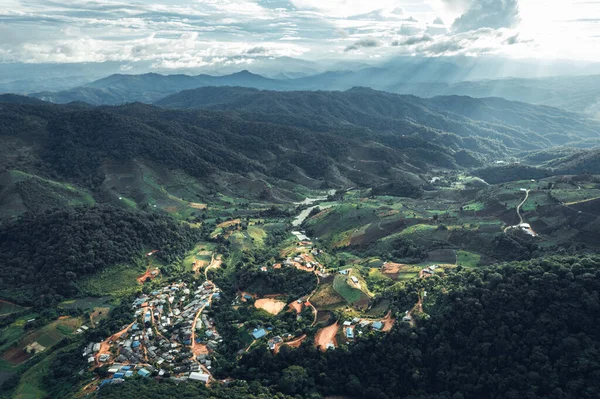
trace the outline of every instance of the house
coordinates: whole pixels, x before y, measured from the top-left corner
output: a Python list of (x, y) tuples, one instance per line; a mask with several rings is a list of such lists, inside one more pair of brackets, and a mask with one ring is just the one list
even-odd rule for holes
[(254, 329), (252, 333), (253, 338), (255, 339), (259, 339), (265, 336), (267, 333), (265, 330), (265, 329), (260, 328), (262, 329)]
[(409, 315), (405, 315), (402, 320), (405, 322), (409, 322), (412, 321), (412, 317)]
[(352, 322), (350, 321), (344, 321), (343, 325), (346, 327), (351, 326), (352, 324)]
[(377, 330), (378, 331), (382, 330), (383, 326), (384, 326), (382, 322), (381, 321), (377, 321), (372, 324), (373, 329)]
[(359, 281), (355, 276), (351, 276), (351, 279), (354, 284), (358, 284), (359, 282)]
[(93, 346), (93, 352), (97, 352), (100, 351), (101, 347), (101, 343), (95, 343)]
[(330, 350), (333, 350), (335, 349), (335, 345), (333, 343), (329, 343), (326, 345), (326, 349), (328, 350), (332, 349)]
[(346, 327), (346, 337), (349, 339), (353, 339), (354, 337), (354, 333), (352, 328), (348, 327), (347, 329)]
[(339, 274), (344, 275), (348, 275), (350, 271), (350, 269), (343, 269), (345, 270), (341, 270), (340, 269)]
[(105, 362), (109, 360), (110, 356), (109, 354), (104, 354), (100, 355), (98, 360), (101, 362)]
[(142, 376), (143, 377), (148, 377), (151, 373), (150, 371), (144, 368), (143, 368), (139, 370), (138, 371), (138, 375)]
[(191, 372), (189, 375), (189, 379), (191, 380), (198, 381), (206, 383), (208, 383), (209, 379), (210, 379), (210, 375), (199, 372)]

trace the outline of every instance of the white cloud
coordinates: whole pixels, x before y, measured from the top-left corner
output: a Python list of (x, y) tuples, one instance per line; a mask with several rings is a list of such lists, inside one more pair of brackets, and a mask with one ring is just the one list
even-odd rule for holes
[(118, 0), (0, 0), (0, 62), (93, 62), (116, 61), (125, 66), (140, 60), (164, 68), (200, 68), (216, 65), (248, 65), (256, 58), (290, 56), (316, 59), (335, 56), (341, 59), (358, 59), (366, 54), (370, 57), (387, 57), (406, 51), (416, 55), (500, 53), (517, 56), (529, 56), (533, 49), (541, 57), (599, 58), (600, 24), (584, 20), (600, 15), (597, 2), (576, 0), (547, 1), (541, 0), (284, 0), (147, 0), (135, 3)]
[(313, 10), (337, 17), (345, 17), (367, 13), (376, 10), (387, 9), (392, 10), (396, 10), (399, 2), (394, 0), (371, 0), (367, 1), (363, 0), (290, 0), (297, 8)]

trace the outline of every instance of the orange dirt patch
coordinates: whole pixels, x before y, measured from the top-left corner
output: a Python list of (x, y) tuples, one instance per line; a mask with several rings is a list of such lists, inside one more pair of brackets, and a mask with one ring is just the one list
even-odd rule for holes
[(329, 326), (321, 329), (317, 333), (315, 337), (315, 346), (320, 348), (320, 350), (325, 351), (327, 344), (332, 343), (337, 347), (337, 343), (336, 336), (339, 329), (339, 323), (337, 322)]
[(293, 262), (292, 262), (295, 267), (300, 270), (308, 272), (314, 272), (314, 268), (309, 268), (300, 264), (301, 263)]
[(177, 207), (175, 206), (168, 206), (164, 208), (165, 211), (169, 213), (176, 213), (177, 211)]
[(307, 335), (305, 334), (291, 341), (286, 342), (282, 343), (276, 345), (274, 351), (275, 354), (278, 354), (282, 345), (286, 345), (293, 348), (298, 348), (307, 337)]
[(399, 212), (398, 210), (389, 210), (391, 211), (386, 211), (378, 213), (378, 217), (382, 218), (392, 216), (400, 213)]
[(240, 292), (239, 296), (241, 301), (243, 302), (247, 302), (248, 300), (243, 297), (247, 295), (250, 296), (253, 300), (255, 297), (256, 296), (247, 292)]
[[(137, 278), (138, 283), (142, 284), (143, 285), (146, 281), (147, 278), (153, 279), (160, 274), (160, 270), (158, 269), (147, 269), (145, 273)], [(151, 273), (156, 272), (154, 275)]]
[(201, 260), (196, 260), (193, 265), (193, 270), (195, 273), (199, 273), (200, 270), (207, 266), (208, 266), (209, 263), (205, 261)]
[(209, 354), (209, 351), (207, 346), (206, 345), (197, 343), (192, 349), (192, 353), (194, 354), (194, 358), (195, 357), (201, 354)]
[(382, 266), (382, 268), (381, 272), (385, 275), (393, 279), (397, 279), (401, 271), (409, 265), (390, 262), (389, 262)]
[(106, 339), (105, 341), (101, 342), (101, 347), (99, 351), (96, 355), (96, 364), (100, 366), (99, 357), (100, 355), (105, 354), (111, 354), (110, 350), (111, 346), (109, 343), (109, 341), (115, 342), (116, 341), (124, 334), (129, 330), (134, 323), (131, 323), (131, 324), (127, 326), (122, 330), (114, 334)]
[(71, 317), (69, 316), (63, 315), (65, 316), (59, 316), (58, 319), (59, 320), (69, 319)]
[(288, 342), (284, 343), (286, 345), (293, 348), (298, 348), (307, 337), (307, 335), (305, 334), (300, 337)]
[(255, 301), (254, 306), (257, 308), (262, 309), (266, 311), (271, 314), (276, 315), (282, 311), (285, 308), (286, 304), (285, 302), (276, 300), (271, 298), (263, 298)]
[(272, 267), (275, 269), (281, 269), (282, 265), (279, 263), (277, 264), (276, 264)]
[(239, 219), (233, 219), (235, 220), (226, 221), (216, 226), (219, 228), (226, 228), (235, 225), (241, 224), (241, 220)]
[(296, 301), (293, 302), (289, 304), (290, 309), (295, 311), (298, 315), (302, 310), (302, 303), (299, 303)]
[(28, 359), (31, 356), (22, 349), (18, 348), (11, 348), (2, 355), (2, 359), (13, 365), (19, 365)]
[(396, 320), (396, 319), (392, 317), (392, 314), (390, 310), (383, 320), (380, 321), (384, 324), (384, 325), (382, 329), (383, 332), (389, 332), (392, 328)]

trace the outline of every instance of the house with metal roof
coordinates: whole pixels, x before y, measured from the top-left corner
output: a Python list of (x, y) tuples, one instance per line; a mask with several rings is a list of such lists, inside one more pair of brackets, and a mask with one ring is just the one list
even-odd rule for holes
[(266, 329), (260, 328), (262, 329), (254, 329), (254, 331), (252, 333), (253, 338), (255, 339), (259, 339), (265, 336), (268, 333), (264, 330)]

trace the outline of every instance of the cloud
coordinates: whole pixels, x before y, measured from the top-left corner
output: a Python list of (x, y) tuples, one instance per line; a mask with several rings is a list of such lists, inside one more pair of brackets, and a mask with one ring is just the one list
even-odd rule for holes
[(246, 51), (246, 54), (264, 54), (268, 52), (268, 49), (264, 47), (260, 46), (256, 47), (254, 47)]
[(434, 25), (445, 25), (444, 21), (439, 17), (436, 17), (436, 18), (433, 22)]
[(397, 0), (371, 0), (367, 1), (363, 0), (291, 0), (292, 4), (299, 9), (310, 10), (326, 14), (330, 16), (343, 17), (347, 17), (355, 15), (364, 14), (377, 10), (388, 9), (395, 9), (397, 6)]
[(426, 34), (425, 34), (421, 36), (414, 36), (400, 41), (398, 40), (392, 42), (392, 46), (410, 46), (422, 43), (430, 42), (434, 40), (430, 35)]
[(422, 31), (422, 28), (421, 28), (415, 24), (403, 23), (397, 33), (401, 35), (410, 36), (418, 33)]
[[(458, 32), (462, 32), (484, 28), (492, 28), (496, 29), (503, 28), (514, 28), (519, 24), (520, 20), (518, 0), (472, 0), (464, 13), (453, 22), (452, 30)], [(458, 1), (464, 4), (463, 0)]]
[(379, 43), (375, 40), (371, 39), (363, 39), (358, 41), (353, 44), (346, 47), (344, 51), (346, 52), (358, 50), (361, 48), (371, 48), (378, 47)]

